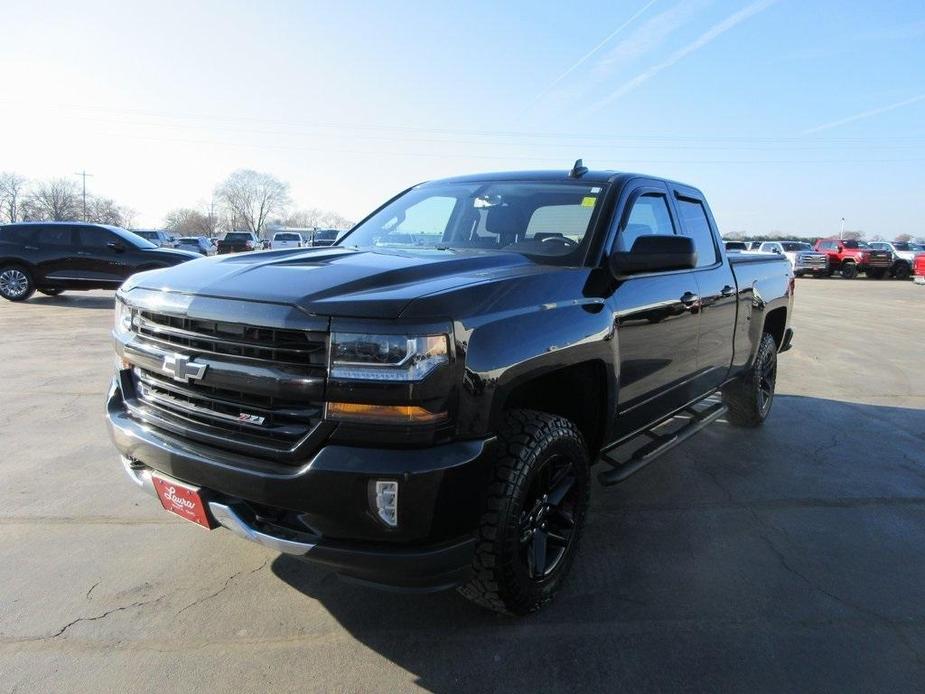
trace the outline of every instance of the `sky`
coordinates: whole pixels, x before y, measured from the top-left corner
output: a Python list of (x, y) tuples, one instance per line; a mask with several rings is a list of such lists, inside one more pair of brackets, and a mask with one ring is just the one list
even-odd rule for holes
[(158, 227), (172, 207), (208, 207), (215, 185), (238, 167), (268, 172), (288, 182), (297, 207), (328, 209), (357, 220), (403, 188), (424, 180), (485, 171), (568, 168), (580, 156), (590, 168), (642, 172), (689, 182), (705, 192), (722, 231), (810, 236), (838, 232), (845, 217), (847, 228), (889, 238), (902, 233), (925, 235), (925, 4), (920, 0), (869, 3), (820, 0), (627, 0), (584, 4), (539, 1), (441, 3), (427, 2), (127, 2), (3, 0), (0, 54), (0, 167), (38, 180), (89, 171), (88, 190), (135, 209), (139, 226)]

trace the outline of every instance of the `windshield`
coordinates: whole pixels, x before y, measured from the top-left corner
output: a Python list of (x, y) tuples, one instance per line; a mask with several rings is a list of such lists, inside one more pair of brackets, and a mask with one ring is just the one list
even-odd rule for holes
[(126, 230), (120, 227), (116, 227), (107, 225), (100, 225), (118, 235), (124, 240), (137, 248), (144, 249), (155, 249), (159, 248), (157, 244), (151, 242), (137, 233)]
[(452, 250), (475, 249), (517, 252), (539, 258), (574, 258), (589, 242), (589, 229), (603, 191), (603, 186), (578, 183), (510, 182), (468, 182), (424, 185), (413, 189), (384, 207), (336, 243), (341, 246), (369, 249), (409, 249)]
[(809, 243), (799, 242), (783, 242), (781, 245), (785, 251), (791, 252), (800, 251), (809, 251), (813, 249)]

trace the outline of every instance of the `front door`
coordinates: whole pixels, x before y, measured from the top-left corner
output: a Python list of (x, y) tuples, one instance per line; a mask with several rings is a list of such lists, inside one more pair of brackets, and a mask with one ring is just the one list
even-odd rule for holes
[(127, 275), (126, 254), (131, 250), (122, 238), (105, 228), (92, 226), (82, 226), (76, 228), (78, 239), (79, 271), (81, 277), (89, 282), (104, 284), (121, 284)]
[[(700, 320), (697, 283), (691, 270), (645, 273), (620, 281), (608, 301), (608, 308), (612, 311), (618, 336), (620, 369), (619, 373), (617, 419), (614, 430), (619, 439), (651, 423), (654, 418), (680, 407), (692, 399), (690, 379), (697, 369), (697, 350)], [(613, 250), (630, 251), (634, 240), (642, 235), (675, 234), (678, 227), (665, 185), (655, 181), (642, 181), (625, 193)]]

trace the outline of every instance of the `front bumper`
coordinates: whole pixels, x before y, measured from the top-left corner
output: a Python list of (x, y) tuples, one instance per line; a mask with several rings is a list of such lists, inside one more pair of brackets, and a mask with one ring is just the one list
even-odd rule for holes
[[(329, 566), (345, 577), (389, 587), (414, 590), (438, 590), (460, 584), (468, 578), (488, 472), (487, 440), (462, 441), (420, 449), (382, 449), (327, 445), (298, 467), (240, 456), (177, 438), (137, 422), (127, 414), (119, 388), (113, 383), (107, 407), (107, 418), (112, 439), (122, 456), (126, 472), (139, 487), (154, 494), (150, 478), (154, 471), (200, 488), (214, 521), (240, 536), (279, 551)], [(379, 478), (399, 481), (398, 528), (389, 528), (377, 518), (370, 505), (369, 483)]]

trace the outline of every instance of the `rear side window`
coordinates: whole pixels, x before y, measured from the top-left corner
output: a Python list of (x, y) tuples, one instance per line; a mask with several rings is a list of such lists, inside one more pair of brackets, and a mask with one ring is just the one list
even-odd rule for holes
[(678, 198), (678, 208), (682, 230), (682, 234), (693, 239), (697, 257), (697, 268), (712, 265), (717, 262), (717, 254), (712, 231), (704, 207), (699, 201), (683, 198)]
[(0, 241), (11, 243), (25, 243), (28, 238), (28, 232), (24, 227), (10, 226), (0, 227)]
[(617, 239), (617, 251), (630, 251), (634, 242), (638, 237), (646, 235), (674, 235), (674, 230), (666, 196), (658, 193), (647, 193), (640, 196), (635, 200), (626, 224)]
[(59, 247), (72, 245), (72, 231), (70, 227), (58, 226), (53, 226), (49, 227), (42, 227), (37, 230), (34, 236), (39, 245), (46, 246), (54, 246)]

